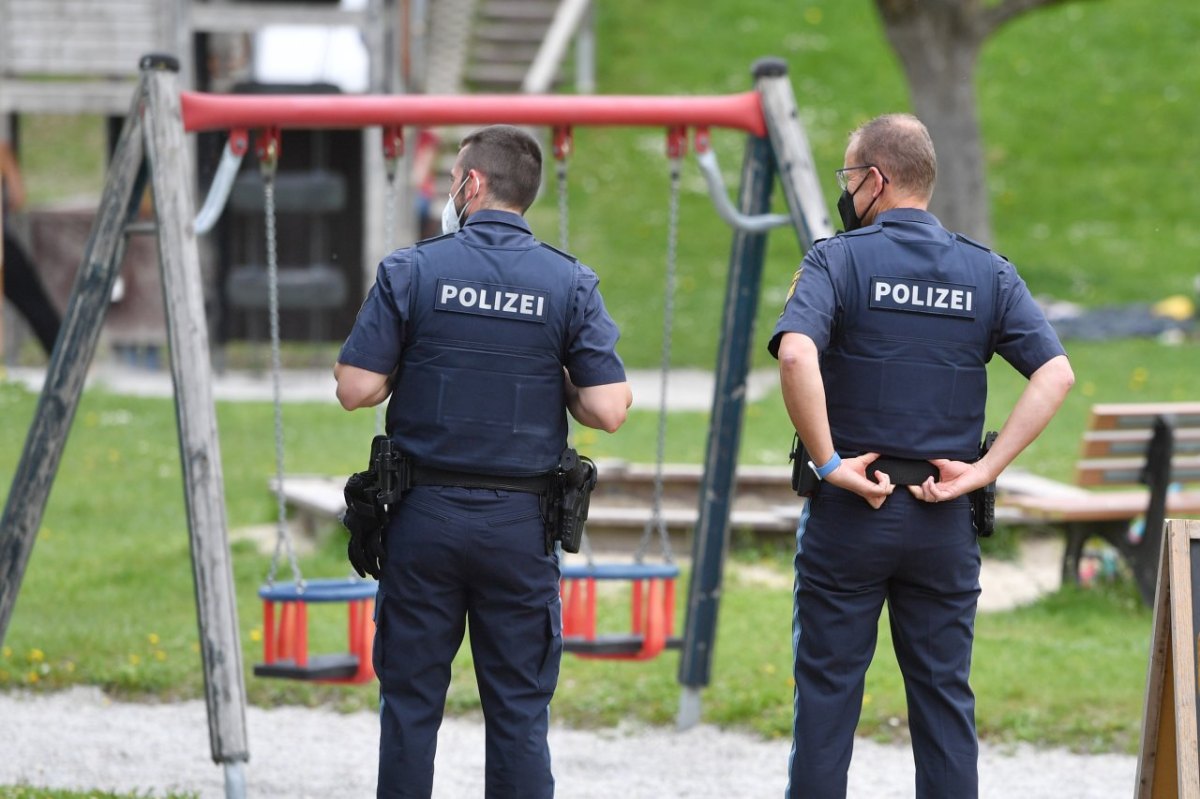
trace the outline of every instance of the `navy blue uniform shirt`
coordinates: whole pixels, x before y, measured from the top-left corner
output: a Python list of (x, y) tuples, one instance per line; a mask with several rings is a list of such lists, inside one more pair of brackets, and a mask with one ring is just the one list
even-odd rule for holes
[(931, 213), (911, 208), (882, 211), (872, 226), (817, 242), (805, 256), (768, 347), (776, 357), (783, 333), (796, 332), (810, 336), (821, 355), (835, 445), (906, 457), (965, 457), (977, 447), (986, 396), (985, 365), (996, 352), (1026, 377), (1065, 350), (1012, 264), (983, 246), (947, 231)]
[[(406, 341), (406, 324), (410, 315), (409, 311), (412, 246), (391, 252), (378, 266), (376, 281), (360, 310), (354, 326), (339, 355), (338, 361), (381, 374), (390, 374), (398, 364)], [(585, 265), (576, 263), (572, 318), (569, 324), (569, 343), (564, 364), (577, 388), (623, 382), (626, 378), (623, 363), (615, 349), (620, 332), (604, 306), (595, 272)], [(526, 221), (515, 213), (484, 210), (472, 213), (459, 233), (470, 246), (496, 251), (521, 250), (542, 245), (533, 235)]]

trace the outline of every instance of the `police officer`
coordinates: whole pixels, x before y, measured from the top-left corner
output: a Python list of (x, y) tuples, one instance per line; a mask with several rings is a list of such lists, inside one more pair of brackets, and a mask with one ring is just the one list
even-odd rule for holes
[(338, 398), (346, 410), (375, 405), (388, 398), (387, 435), (412, 463), (413, 486), (389, 515), (376, 609), (375, 667), (382, 695), (378, 797), (430, 797), (436, 742), (454, 657), (467, 627), (486, 728), (486, 797), (540, 799), (554, 793), (547, 740), (549, 705), (557, 683), (562, 649), (558, 559), (546, 538), (540, 496), (567, 443), (567, 411), (583, 425), (612, 432), (623, 424), (632, 396), (615, 346), (619, 333), (603, 302), (594, 271), (536, 239), (522, 216), (535, 199), (543, 166), (540, 146), (528, 133), (511, 126), (490, 126), (466, 136), (452, 170), (452, 192), (442, 217), (445, 235), (396, 251), (386, 257), (335, 366)]
[[(918, 798), (972, 799), (978, 792), (974, 697), (968, 681), (981, 565), (968, 494), (990, 483), (1043, 430), (1075, 380), (1063, 348), (1011, 263), (977, 243), (948, 231), (926, 210), (934, 187), (937, 160), (925, 125), (909, 114), (876, 117), (851, 134), (838, 178), (843, 190), (837, 206), (846, 232), (814, 245), (805, 257), (768, 348), (778, 359), (786, 408), (821, 483), (803, 511), (796, 535), (794, 625), (795, 720), (788, 797), (843, 798), (867, 669), (873, 656), (880, 610), (887, 601), (895, 653), (905, 681)], [(1029, 381), (987, 455), (979, 458), (986, 394), (986, 363), (997, 352)]]

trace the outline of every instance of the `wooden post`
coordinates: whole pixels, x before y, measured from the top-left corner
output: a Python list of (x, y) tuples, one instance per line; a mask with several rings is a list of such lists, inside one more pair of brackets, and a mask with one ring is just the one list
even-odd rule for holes
[(759, 78), (757, 86), (762, 98), (764, 116), (782, 188), (802, 249), (807, 251), (816, 240), (829, 237), (834, 234), (809, 143), (800, 120), (793, 90), (787, 75), (787, 64), (779, 59), (767, 58), (759, 61), (754, 67)]
[[(682, 689), (676, 724), (683, 730), (701, 721), (700, 689), (710, 683), (725, 551), (728, 546), (728, 525), (744, 411), (745, 393), (767, 241), (766, 234), (738, 230), (734, 237), (716, 371), (713, 408), (706, 451), (697, 523), (693, 537), (693, 570), (688, 589), (685, 631), (678, 676)], [(752, 69), (762, 101), (770, 139), (749, 136), (740, 180), (739, 211), (750, 216), (768, 212), (775, 175), (780, 174), (798, 238), (803, 248), (833, 232), (806, 139), (798, 116), (785, 61), (761, 58)]]
[(1167, 520), (1161, 549), (1136, 785), (1134, 799), (1200, 799), (1200, 758), (1197, 710), (1197, 640), (1194, 636), (1199, 611), (1192, 585), (1200, 576), (1200, 520)]
[(125, 225), (145, 184), (139, 92), (127, 117), (114, 152), (96, 218), (70, 298), (59, 337), (50, 358), (44, 385), (0, 520), (0, 642), (2, 644), (20, 586), (99, 337), (119, 267), (116, 257)]
[(223, 487), (223, 477), (212, 390), (211, 369), (198, 249), (193, 224), (192, 180), (187, 167), (187, 149), (180, 108), (177, 60), (167, 56), (147, 56), (141, 61), (145, 99), (142, 122), (153, 190), (171, 366), (175, 389), (180, 446), (191, 546), (213, 761), (229, 765), (246, 761), (249, 756), (245, 718), (245, 690)]

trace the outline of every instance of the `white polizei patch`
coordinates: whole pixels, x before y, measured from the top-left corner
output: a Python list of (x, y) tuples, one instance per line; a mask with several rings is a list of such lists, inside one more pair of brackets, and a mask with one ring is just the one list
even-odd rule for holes
[(435, 310), (474, 314), (536, 322), (545, 322), (549, 293), (539, 289), (491, 284), (444, 278), (439, 280), (435, 298)]
[(869, 303), (871, 308), (970, 318), (975, 317), (975, 286), (949, 283), (910, 278), (899, 278), (872, 276)]

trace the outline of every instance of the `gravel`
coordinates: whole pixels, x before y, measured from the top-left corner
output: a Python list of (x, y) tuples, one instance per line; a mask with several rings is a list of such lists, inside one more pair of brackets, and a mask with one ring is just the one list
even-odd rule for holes
[[(170, 791), (195, 793), (203, 799), (225, 797), (224, 770), (210, 760), (205, 705), (198, 701), (170, 704), (137, 704), (111, 701), (97, 688), (76, 688), (52, 695), (0, 694), (0, 784), (132, 792), (159, 798)], [(790, 743), (702, 725), (684, 733), (664, 728), (630, 727), (589, 731), (552, 727), (551, 742), (559, 799), (672, 799), (733, 799), (783, 796)], [(245, 768), (247, 796), (293, 799), (372, 796), (378, 729), (375, 715), (294, 708), (250, 708), (247, 719), (252, 758)], [(988, 798), (1051, 799), (1126, 799), (1133, 791), (1137, 758), (1117, 754), (1080, 755), (1057, 749), (982, 746), (980, 765), (981, 795)], [(434, 797), (449, 799), (483, 796), (483, 729), (479, 719), (447, 718), (441, 730)], [(858, 740), (850, 777), (850, 796), (877, 799), (913, 797), (913, 759), (908, 747)]]

